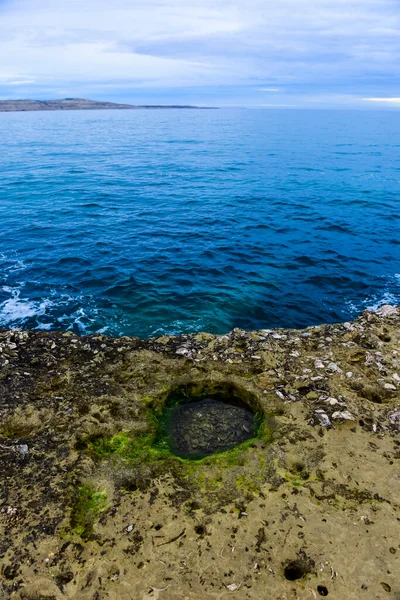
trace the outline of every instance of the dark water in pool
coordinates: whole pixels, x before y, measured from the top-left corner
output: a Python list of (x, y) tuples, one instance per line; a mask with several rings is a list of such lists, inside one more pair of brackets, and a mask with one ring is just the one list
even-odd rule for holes
[(349, 319), (365, 307), (400, 301), (400, 112), (224, 110), (214, 111), (145, 111), (0, 114), (0, 327), (42, 328), (146, 336), (201, 330), (225, 332), (236, 326), (250, 329), (277, 326), (301, 327), (311, 324)]
[(222, 452), (235, 447), (256, 435), (256, 419), (254, 414), (241, 406), (237, 406), (212, 398), (205, 398), (198, 401), (178, 405), (168, 409), (165, 418), (165, 433), (169, 439), (169, 444), (173, 453), (179, 456), (189, 458), (201, 458), (218, 452)]

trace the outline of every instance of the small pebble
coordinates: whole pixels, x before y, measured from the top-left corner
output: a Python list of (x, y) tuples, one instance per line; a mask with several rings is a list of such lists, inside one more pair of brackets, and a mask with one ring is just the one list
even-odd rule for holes
[(342, 412), (337, 411), (332, 414), (332, 419), (335, 420), (355, 420), (353, 416), (350, 412), (346, 411), (340, 411)]
[(328, 370), (334, 372), (341, 373), (342, 371), (338, 365), (336, 363), (332, 362), (328, 364), (327, 369)]
[(384, 386), (385, 389), (392, 391), (396, 391), (397, 389), (395, 385), (389, 383), (385, 383)]
[(29, 450), (28, 445), (24, 444), (23, 444), (16, 446), (16, 447), (18, 451), (19, 451), (22, 456), (26, 456), (29, 452)]
[(318, 410), (317, 409), (315, 416), (319, 424), (324, 427), (327, 427), (331, 425), (331, 422), (328, 416), (324, 411)]

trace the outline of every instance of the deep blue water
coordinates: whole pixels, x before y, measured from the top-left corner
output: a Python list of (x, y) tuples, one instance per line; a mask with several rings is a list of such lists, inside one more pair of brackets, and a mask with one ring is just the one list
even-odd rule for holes
[(279, 326), (296, 327), (350, 319), (366, 307), (400, 301), (400, 112), (372, 112), (220, 109), (216, 111), (183, 110), (28, 113), (0, 114), (0, 327), (72, 329), (78, 333), (93, 332), (146, 336), (202, 330), (223, 333), (237, 326), (249, 329)]

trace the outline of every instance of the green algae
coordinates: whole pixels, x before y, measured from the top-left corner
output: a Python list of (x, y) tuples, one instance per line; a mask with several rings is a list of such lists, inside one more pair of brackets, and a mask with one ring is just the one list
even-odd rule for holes
[[(228, 467), (239, 464), (243, 454), (257, 439), (269, 445), (273, 440), (273, 434), (276, 427), (273, 418), (274, 414), (272, 410), (262, 410), (256, 395), (227, 381), (221, 382), (207, 382), (201, 381), (188, 383), (179, 387), (165, 388), (161, 399), (152, 397), (142, 397), (142, 401), (146, 407), (147, 433), (138, 433), (127, 430), (118, 432), (111, 435), (96, 434), (89, 436), (80, 443), (80, 449), (85, 450), (98, 460), (102, 460), (113, 457), (132, 464), (137, 463), (146, 464), (156, 461), (171, 461), (178, 465), (188, 465), (193, 462), (203, 465), (216, 465)], [(221, 398), (232, 397), (249, 407), (254, 415), (255, 421), (254, 436), (232, 448), (203, 457), (190, 458), (175, 455), (171, 449), (171, 442), (169, 428), (169, 421), (171, 417), (171, 411), (180, 404), (186, 404), (202, 397), (206, 394), (212, 394), (214, 398)]]
[(71, 523), (72, 531), (84, 539), (89, 539), (93, 532), (93, 527), (102, 512), (107, 509), (108, 500), (106, 492), (97, 490), (89, 484), (78, 487), (72, 514)]
[(107, 472), (115, 487), (122, 493), (135, 493), (153, 490), (160, 485), (160, 481), (165, 477), (172, 481), (176, 492), (185, 502), (199, 504), (206, 510), (225, 505), (240, 498), (249, 498), (257, 494), (267, 479), (275, 474), (275, 465), (264, 457), (267, 446), (272, 442), (273, 427), (262, 418), (257, 431), (258, 439), (250, 439), (231, 449), (196, 460), (179, 457), (172, 453), (164, 436), (153, 426), (152, 431), (144, 434), (136, 434), (125, 430), (110, 436), (93, 436), (87, 439), (83, 450), (91, 456), (97, 464), (97, 472)]
[[(105, 473), (116, 490), (124, 494), (158, 490), (163, 481), (171, 481), (179, 502), (196, 503), (207, 510), (256, 495), (267, 479), (275, 476), (276, 466), (265, 456), (266, 450), (274, 441), (274, 433), (277, 427), (272, 411), (262, 410), (255, 395), (228, 382), (206, 383), (202, 381), (163, 391), (162, 400), (148, 396), (141, 399), (146, 407), (147, 431), (140, 433), (127, 429), (108, 434), (98, 432), (81, 439), (77, 448), (94, 459), (95, 473)], [(170, 415), (170, 410), (179, 404), (191, 402), (194, 398), (203, 396), (210, 391), (220, 396), (233, 395), (238, 401), (247, 403), (256, 418), (254, 436), (232, 448), (202, 457), (184, 457), (173, 454), (166, 424)]]
[(273, 441), (273, 426), (270, 412), (268, 421), (263, 413), (257, 413), (256, 418), (256, 427), (255, 436), (228, 450), (197, 459), (184, 458), (176, 455), (171, 452), (168, 438), (162, 417), (157, 418), (153, 414), (149, 419), (151, 426), (151, 432), (140, 434), (133, 434), (128, 431), (123, 431), (110, 436), (96, 434), (87, 438), (81, 445), (87, 452), (97, 459), (101, 460), (112, 457), (118, 458), (126, 462), (134, 463), (140, 460), (141, 464), (163, 460), (174, 461), (178, 464), (187, 465), (194, 463), (201, 465), (216, 465), (229, 467), (240, 464), (246, 450), (253, 445), (256, 439), (268, 444)]

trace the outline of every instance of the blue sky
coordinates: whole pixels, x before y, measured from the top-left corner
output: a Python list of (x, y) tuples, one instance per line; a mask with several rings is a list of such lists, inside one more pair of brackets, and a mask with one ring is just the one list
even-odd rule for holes
[(112, 0), (0, 0), (0, 98), (57, 98), (75, 96), (135, 103), (181, 103), (210, 104), (222, 106), (332, 108), (400, 108), (400, 0)]

